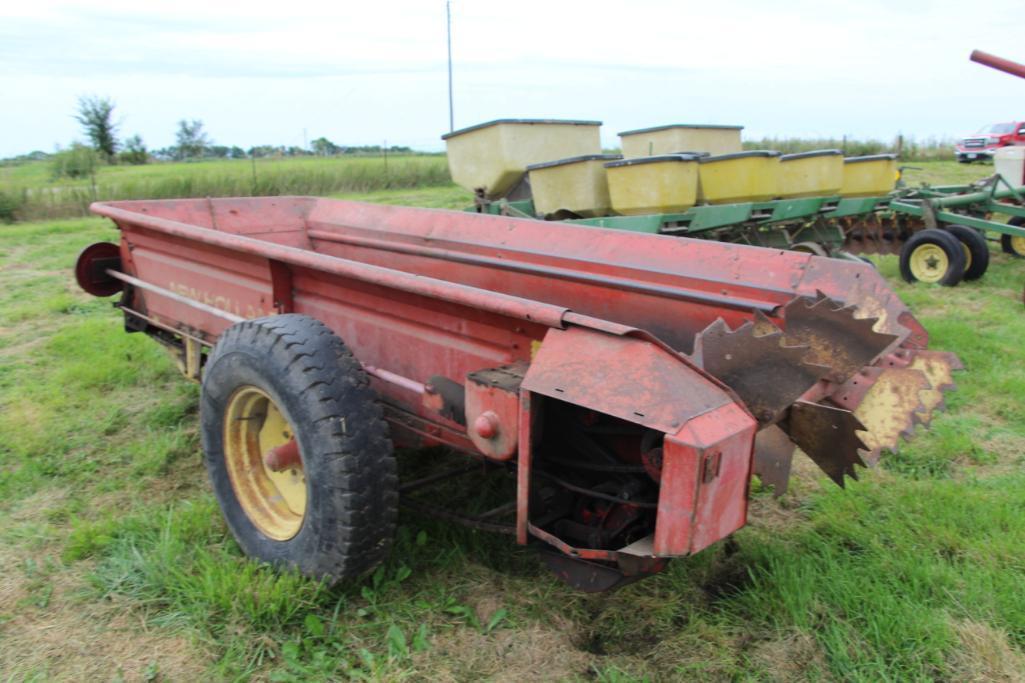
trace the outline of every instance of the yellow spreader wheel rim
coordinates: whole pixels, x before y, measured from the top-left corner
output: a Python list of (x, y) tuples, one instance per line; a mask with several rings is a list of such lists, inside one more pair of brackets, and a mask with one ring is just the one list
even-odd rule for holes
[(224, 429), (225, 458), (230, 481), (239, 504), (250, 521), (266, 536), (275, 540), (288, 540), (297, 534), (303, 524), (307, 503), (307, 490), (303, 468), (301, 462), (279, 472), (271, 470), (264, 461), (267, 452), (290, 441), (295, 434), (294, 430), (268, 395), (256, 387), (244, 386), (236, 390), (228, 401)]
[(1021, 256), (1025, 256), (1025, 237), (1017, 236), (1012, 236), (1010, 239), (1010, 245), (1012, 249), (1017, 255)]
[(972, 261), (972, 257), (971, 252), (969, 248), (966, 244), (962, 242), (961, 244), (963, 251), (965, 255), (965, 270), (966, 272), (970, 269)]
[(911, 272), (916, 280), (928, 283), (935, 283), (940, 281), (948, 271), (949, 265), (949, 259), (942, 248), (934, 244), (922, 244), (914, 249), (910, 256), (909, 264)]

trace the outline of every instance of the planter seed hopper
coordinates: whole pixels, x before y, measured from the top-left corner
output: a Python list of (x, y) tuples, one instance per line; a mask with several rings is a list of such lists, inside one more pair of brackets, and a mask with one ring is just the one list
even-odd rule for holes
[[(983, 277), (990, 259), (985, 232), (998, 234), (1005, 252), (1025, 257), (1025, 196), (1020, 191), (1025, 157), (1019, 149), (997, 154), (998, 174), (970, 185), (910, 188), (901, 186), (895, 154), (843, 158), (839, 150), (823, 150), (782, 156), (772, 151), (750, 151), (711, 155), (706, 152), (661, 153), (678, 145), (700, 143), (692, 126), (670, 126), (622, 133), (625, 159), (608, 161), (599, 169), (601, 155), (545, 160), (530, 167), (539, 185), (531, 197), (531, 184), (520, 182), (514, 195), (494, 196), (488, 177), (468, 174), (462, 150), (450, 159), (454, 178), (477, 197), (473, 212), (572, 222), (621, 230), (692, 237), (798, 251), (859, 262), (864, 254), (899, 253), (901, 274), (909, 282), (921, 281), (949, 286)], [(526, 173), (528, 168), (499, 148), (491, 149), (492, 162)], [(637, 156), (642, 138), (657, 155)], [(739, 138), (739, 127), (722, 127)], [(715, 127), (699, 127), (721, 135)], [(705, 148), (716, 146), (705, 139)], [(520, 132), (530, 137), (531, 128)]]
[[(669, 558), (696, 553), (746, 524), (750, 475), (783, 492), (796, 445), (839, 485), (940, 410), (958, 362), (953, 354), (927, 349), (927, 333), (874, 269), (862, 264), (738, 245), (463, 212), (394, 207), (302, 197), (109, 202), (91, 207), (120, 229), (120, 242), (91, 245), (79, 258), (75, 275), (86, 292), (118, 297), (127, 332), (144, 332), (171, 350), (186, 376), (202, 381), (200, 420), (206, 466), (227, 524), (246, 554), (333, 581), (368, 573), (389, 552), (399, 504), (538, 546), (559, 577), (584, 590), (602, 590), (661, 570)], [(392, 445), (443, 445), (481, 460), (490, 477), (508, 477), (515, 488), (500, 506), (474, 515), (435, 502), (459, 503), (457, 471), (444, 468), (414, 481), (398, 482)], [(444, 497), (428, 490), (443, 480), (450, 488)]]
[(530, 197), (529, 186), (524, 183), (526, 170), (529, 165), (560, 159), (600, 153), (599, 121), (558, 120), (548, 119), (501, 119), (468, 127), (442, 136), (446, 143), (450, 172), (455, 183), (472, 189), (482, 199)]
[(619, 132), (624, 158), (638, 158), (685, 152), (701, 152), (713, 155), (721, 155), (742, 152), (741, 132), (744, 126), (724, 125), (676, 124)]

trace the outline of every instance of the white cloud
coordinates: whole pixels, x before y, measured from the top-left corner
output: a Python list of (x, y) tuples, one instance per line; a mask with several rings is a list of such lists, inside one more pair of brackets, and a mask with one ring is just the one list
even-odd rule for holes
[[(990, 120), (1019, 117), (1025, 82), (966, 61), (973, 46), (1025, 62), (1017, 18), (1021, 3), (993, 0), (980, 11), (956, 2), (857, 2), (655, 1), (611, 2), (454, 0), (453, 13), (457, 126), (510, 115), (604, 119), (606, 143), (615, 143), (615, 131), (666, 122), (706, 121), (744, 124), (751, 135), (847, 135), (889, 138), (899, 132), (920, 136), (960, 134)], [(297, 2), (146, 2), (71, 0), (17, 4), (0, 8), (0, 131), (0, 157), (67, 142), (78, 134), (71, 116), (78, 95), (95, 92), (115, 98), (125, 134), (140, 132), (152, 147), (170, 144), (176, 119), (202, 118), (216, 141), (227, 144), (299, 143), (305, 127), (310, 138), (323, 135), (344, 144), (388, 142), (437, 148), (447, 125), (444, 0)]]

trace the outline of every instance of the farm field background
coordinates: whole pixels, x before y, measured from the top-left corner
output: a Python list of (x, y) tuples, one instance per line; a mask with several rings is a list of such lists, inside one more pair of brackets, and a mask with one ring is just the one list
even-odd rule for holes
[[(1022, 680), (1025, 669), (1025, 410), (1025, 314), (1020, 300), (1025, 264), (995, 249), (987, 277), (952, 289), (903, 284), (894, 256), (873, 259), (931, 333), (931, 347), (958, 352), (966, 367), (932, 426), (845, 489), (837, 488), (812, 466), (801, 467), (788, 493), (778, 501), (755, 487), (749, 528), (693, 558), (674, 561), (665, 573), (603, 596), (572, 592), (541, 567), (532, 550), (516, 547), (507, 540), (402, 513), (396, 550), (388, 564), (364, 580), (332, 589), (246, 561), (227, 531), (208, 487), (197, 436), (198, 387), (183, 381), (160, 347), (141, 335), (126, 335), (110, 300), (92, 299), (77, 289), (70, 271), (81, 247), (118, 236), (107, 220), (79, 218), (0, 226), (0, 567), (0, 675), (5, 680), (330, 680), (682, 680)], [(448, 183), (443, 163), (426, 156), (413, 164), (441, 163), (439, 178), (388, 189), (369, 184), (347, 198), (442, 208), (463, 208), (471, 196)], [(936, 161), (908, 174), (909, 181), (964, 182), (989, 174), (991, 168)], [(428, 451), (402, 454), (405, 468), (445, 454)], [(154, 182), (173, 182), (174, 174), (154, 165)]]
[(30, 220), (88, 215), (88, 206), (92, 201), (144, 198), (210, 197), (295, 194), (322, 195), (340, 192), (366, 192), (378, 190), (438, 186), (450, 183), (445, 157), (441, 155), (270, 158), (103, 166), (99, 166), (95, 178), (52, 178), (50, 162), (41, 161), (0, 167), (0, 220)]
[[(88, 216), (88, 206), (92, 201), (117, 199), (286, 195), (322, 195), (452, 186), (444, 155), (389, 156), (271, 158), (185, 162), (165, 162), (136, 166), (128, 165), (100, 166), (94, 178), (52, 178), (50, 162), (44, 161), (0, 166), (0, 223), (82, 216)], [(992, 172), (992, 165), (964, 165), (951, 161), (907, 162), (906, 180), (911, 183), (967, 183)]]

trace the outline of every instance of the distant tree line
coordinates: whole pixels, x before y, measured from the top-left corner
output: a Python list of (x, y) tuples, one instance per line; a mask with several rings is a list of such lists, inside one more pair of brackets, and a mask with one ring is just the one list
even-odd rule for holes
[(412, 154), (411, 147), (394, 145), (387, 147), (379, 145), (350, 146), (338, 145), (323, 136), (313, 140), (308, 148), (282, 145), (259, 145), (244, 149), (240, 147), (215, 144), (205, 130), (203, 122), (197, 119), (183, 119), (178, 122), (175, 134), (175, 144), (164, 148), (149, 150), (139, 133), (121, 139), (119, 133), (122, 123), (115, 119), (116, 104), (111, 98), (92, 95), (80, 97), (73, 118), (80, 124), (86, 143), (76, 141), (52, 154), (39, 151), (0, 160), (0, 166), (42, 160), (51, 160), (53, 178), (66, 177), (76, 178), (93, 176), (99, 166), (121, 164), (140, 165), (155, 161), (183, 161), (209, 159), (232, 159), (282, 157), (400, 154)]
[[(368, 155), (379, 155), (385, 152), (385, 147), (376, 145), (370, 146), (337, 146), (330, 142), (331, 152), (320, 152), (311, 144), (311, 148), (307, 149), (297, 146), (273, 145), (258, 145), (245, 149), (238, 146), (230, 146), (212, 144), (203, 147), (201, 152), (183, 153), (180, 146), (173, 146), (152, 150), (151, 154), (154, 159), (163, 161), (201, 159), (281, 158), (288, 157), (319, 156)], [(414, 154), (413, 150), (407, 146), (388, 146), (386, 150), (388, 154)]]

